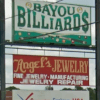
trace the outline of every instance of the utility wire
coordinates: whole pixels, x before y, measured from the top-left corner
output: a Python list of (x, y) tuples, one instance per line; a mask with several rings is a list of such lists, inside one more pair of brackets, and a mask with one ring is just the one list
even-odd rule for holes
[[(97, 21), (87, 24), (82, 25), (77, 27), (73, 27), (65, 30), (64, 28), (64, 30), (60, 30), (48, 33), (37, 36), (31, 37), (23, 37), (23, 39), (16, 41), (14, 42), (18, 42), (30, 39), (33, 39), (43, 36), (56, 33), (64, 31), (69, 30), (76, 28), (85, 26), (93, 24), (98, 23), (100, 22), (100, 20), (98, 21)], [(5, 45), (7, 43), (1, 43), (0, 45)]]
[[(60, 30), (48, 33), (37, 36), (33, 37), (23, 37), (23, 39), (21, 40), (15, 41), (17, 42), (29, 39), (33, 39), (36, 38), (47, 35), (56, 33), (64, 31), (69, 30), (76, 28), (85, 26), (93, 24), (100, 22), (100, 21), (95, 21), (97, 22), (94, 22), (87, 24), (76, 27), (73, 27), (65, 30), (64, 28), (64, 30)], [(59, 1), (48, 4), (46, 4), (46, 5), (41, 7), (41, 8), (47, 6), (51, 5), (49, 4), (54, 4), (59, 2), (64, 0), (59, 0)], [(0, 20), (3, 20), (10, 19), (10, 18), (18, 16), (19, 15), (17, 15), (3, 19)], [(6, 43), (1, 43), (3, 44), (0, 44), (1, 45), (5, 44)], [(38, 11), (36, 10), (31, 10), (34, 11)], [(24, 12), (27, 13), (29, 12)]]
[[(98, 21), (87, 24), (81, 25), (77, 27), (74, 27), (67, 29), (60, 30), (48, 33), (37, 36), (31, 37), (23, 37), (23, 39), (19, 41), (21, 41), (29, 39), (33, 39), (43, 36), (56, 33), (64, 31), (69, 30), (76, 28), (85, 26), (93, 24), (98, 23), (100, 22), (100, 20)], [(17, 41), (16, 40), (16, 42), (17, 42)]]
[[(77, 27), (73, 27), (65, 30), (64, 28), (64, 30), (60, 30), (48, 33), (37, 36), (31, 37), (23, 37), (23, 39), (16, 41), (14, 42), (18, 42), (30, 39), (33, 39), (43, 36), (56, 33), (64, 31), (69, 30), (76, 28), (85, 26), (93, 24), (98, 23), (100, 22), (100, 20), (98, 21), (97, 21), (87, 24), (82, 25)], [(1, 43), (0, 45), (3, 45), (7, 43), (5, 43)]]
[[(48, 4), (43, 5), (45, 6), (39, 7), (42, 8), (46, 6), (48, 6), (52, 4), (59, 3), (60, 1), (64, 1), (62, 0), (57, 0), (59, 1)], [(4, 19), (0, 19), (1, 20), (5, 20), (19, 16), (17, 15), (13, 15), (15, 16), (8, 17)], [(94, 6), (90, 6), (90, 8), (97, 8)], [(29, 11), (33, 11), (40, 12), (36, 10), (31, 10)], [(83, 5), (79, 5), (79, 6), (83, 6), (84, 7)], [(74, 5), (76, 4), (71, 4)], [(27, 13), (29, 12), (24, 12)], [(87, 7), (87, 6), (86, 5), (86, 7)]]
[[(42, 8), (48, 6), (52, 4), (58, 3), (59, 2), (64, 0), (58, 0), (57, 2), (49, 3), (50, 4), (46, 4), (43, 6), (39, 8)], [(19, 16), (17, 15), (13, 15), (15, 16), (8, 17), (4, 19), (0, 19), (1, 20), (5, 20)], [(36, 10), (31, 10), (29, 11), (33, 11), (40, 12)], [(27, 13), (29, 12), (25, 12), (23, 13)]]

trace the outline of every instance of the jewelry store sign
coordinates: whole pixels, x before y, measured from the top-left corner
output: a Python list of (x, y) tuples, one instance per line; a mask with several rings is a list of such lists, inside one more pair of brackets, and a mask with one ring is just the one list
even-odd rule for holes
[(79, 58), (61, 57), (43, 56), (38, 56), (20, 55), (13, 55), (13, 84), (20, 84), (43, 85), (70, 85), (74, 86), (78, 85), (79, 86), (89, 86), (89, 59), (87, 58)]

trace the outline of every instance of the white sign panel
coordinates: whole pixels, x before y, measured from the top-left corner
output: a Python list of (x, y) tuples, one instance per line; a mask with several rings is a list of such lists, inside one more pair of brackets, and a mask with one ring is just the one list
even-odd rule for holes
[(25, 90), (27, 91), (23, 90), (13, 90), (13, 96), (12, 94), (13, 99), (11, 100), (89, 100), (89, 91), (46, 91), (48, 90), (42, 91), (35, 91)]
[[(46, 2), (37, 1), (21, 0), (14, 0), (13, 7), (13, 16), (15, 16), (13, 20), (13, 41), (18, 41), (22, 40), (25, 42), (43, 43), (47, 43), (47, 44), (51, 43), (67, 45), (67, 44), (86, 45), (91, 45), (91, 29), (89, 24), (91, 23), (91, 16), (90, 11), (91, 13), (91, 8), (88, 6), (75, 5), (67, 4), (54, 3), (54, 4)], [(48, 35), (47, 35), (48, 33), (53, 33)], [(19, 15), (17, 16), (15, 15)], [(82, 26), (83, 25), (85, 26)], [(32, 37), (34, 38), (31, 38)]]

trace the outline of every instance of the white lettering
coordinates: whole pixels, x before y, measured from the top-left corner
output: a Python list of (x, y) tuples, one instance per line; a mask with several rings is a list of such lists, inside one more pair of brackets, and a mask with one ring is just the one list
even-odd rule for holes
[(15, 73), (14, 73), (13, 77), (16, 78), (23, 78), (23, 74)]
[(27, 79), (23, 79), (23, 81), (19, 83), (24, 84), (28, 84), (28, 80)]
[(48, 80), (50, 83), (51, 85), (53, 82), (53, 80)]

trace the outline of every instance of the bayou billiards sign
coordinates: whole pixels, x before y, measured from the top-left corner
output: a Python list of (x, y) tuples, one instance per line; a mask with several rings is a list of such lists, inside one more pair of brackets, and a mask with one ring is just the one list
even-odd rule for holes
[(44, 2), (38, 1), (20, 0), (14, 0), (12, 12), (13, 12), (13, 16), (16, 16), (14, 17), (13, 18), (12, 24), (13, 32), (12, 37), (13, 42), (24, 42), (28, 43), (29, 42), (37, 44), (51, 44), (51, 43), (55, 45), (72, 45), (70, 44), (81, 46), (87, 46), (91, 45), (91, 25), (89, 25), (91, 22), (91, 8), (88, 6), (84, 6), (67, 4)]

